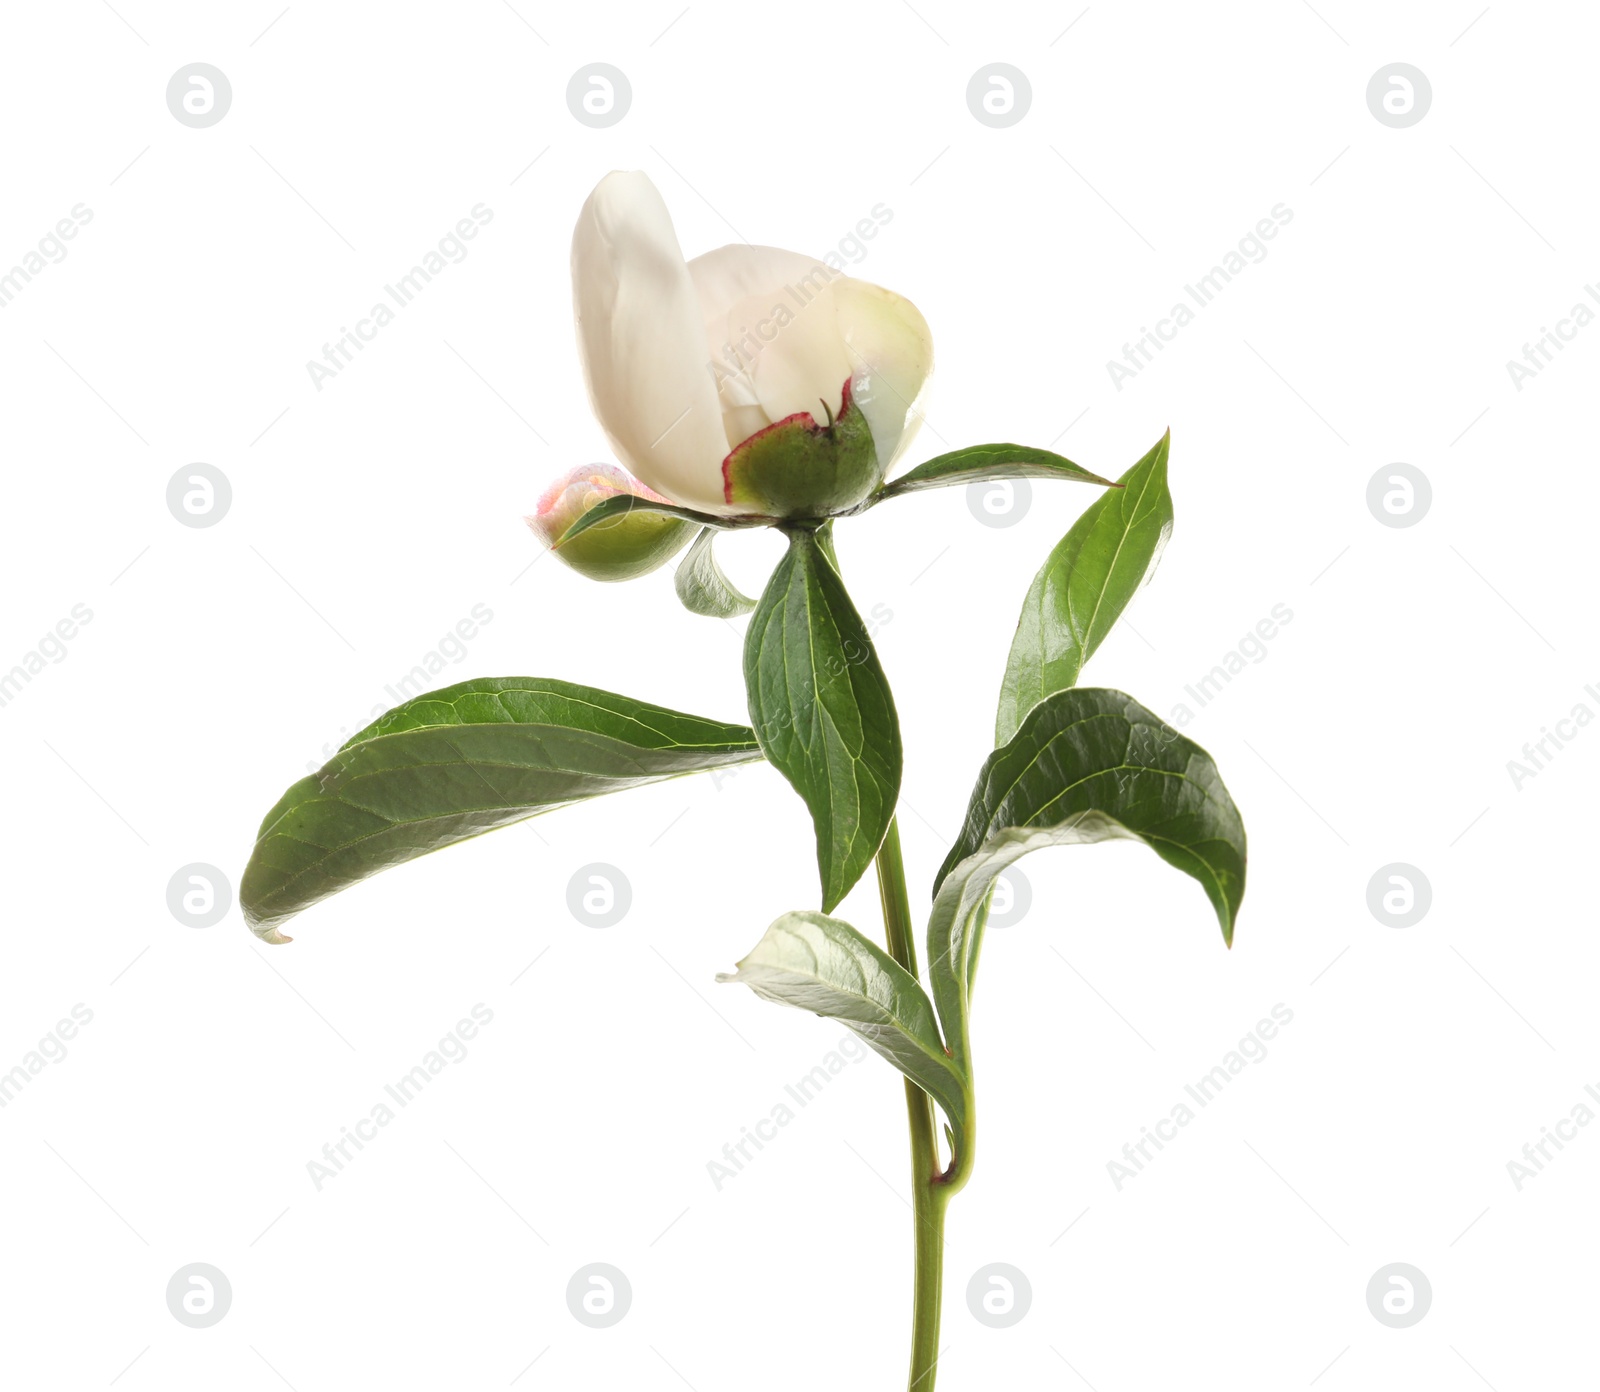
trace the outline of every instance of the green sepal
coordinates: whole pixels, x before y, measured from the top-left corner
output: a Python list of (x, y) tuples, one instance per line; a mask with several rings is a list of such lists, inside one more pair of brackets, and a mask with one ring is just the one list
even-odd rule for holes
[(771, 519), (757, 516), (725, 516), (706, 513), (633, 494), (620, 494), (601, 501), (577, 518), (554, 543), (556, 550), (565, 547), (592, 529), (635, 514), (649, 514), (678, 519), (704, 527), (726, 530), (771, 526)]
[(781, 519), (812, 519), (847, 512), (859, 506), (879, 484), (883, 474), (865, 415), (852, 400), (849, 381), (845, 381), (839, 415), (821, 426), (810, 412), (800, 412), (779, 420), (750, 436), (726, 456), (723, 466), (725, 500), (750, 512)]

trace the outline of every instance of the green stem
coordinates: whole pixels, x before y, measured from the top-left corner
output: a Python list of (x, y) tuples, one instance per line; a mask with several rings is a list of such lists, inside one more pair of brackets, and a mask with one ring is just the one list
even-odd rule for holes
[[(908, 1392), (934, 1392), (942, 1302), (943, 1247), (945, 1210), (953, 1188), (945, 1184), (940, 1170), (933, 1103), (923, 1090), (907, 1078), (905, 1086), (911, 1149), (915, 1238), (915, 1263), (913, 1329)], [(888, 949), (894, 960), (916, 978), (918, 971), (911, 913), (896, 820), (892, 820), (876, 859), (877, 871)]]

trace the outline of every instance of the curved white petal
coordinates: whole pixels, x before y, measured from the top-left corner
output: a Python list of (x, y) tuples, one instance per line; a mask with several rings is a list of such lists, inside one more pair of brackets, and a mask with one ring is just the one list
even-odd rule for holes
[[(802, 254), (773, 247), (731, 244), (703, 254), (689, 261), (688, 266), (704, 319), (708, 325), (714, 321), (721, 322), (735, 304), (753, 295), (764, 293), (790, 282), (799, 283), (821, 264)], [(824, 280), (835, 275), (825, 267), (821, 267)]]
[(810, 257), (776, 248), (730, 245), (696, 258), (688, 264), (704, 319), (708, 352), (715, 363), (728, 443), (731, 448), (768, 423), (801, 411), (821, 415), (823, 406), (836, 412), (843, 385), (852, 372), (834, 306), (832, 287), (840, 275)]
[(871, 431), (881, 467), (887, 470), (909, 445), (921, 423), (920, 402), (933, 368), (933, 338), (924, 317), (910, 300), (870, 283), (841, 276), (831, 286), (839, 330), (850, 357), (853, 400), (862, 410)]
[(717, 388), (707, 362), (703, 315), (666, 206), (650, 180), (641, 172), (612, 172), (599, 183), (581, 210), (572, 241), (574, 304), (580, 355), (594, 412), (622, 462), (640, 481), (682, 505), (725, 513), (720, 465), (728, 449)]

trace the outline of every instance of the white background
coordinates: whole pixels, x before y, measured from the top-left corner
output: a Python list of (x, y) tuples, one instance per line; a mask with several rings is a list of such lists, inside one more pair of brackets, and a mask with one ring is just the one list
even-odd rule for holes
[[(15, 264), (80, 202), (94, 217), (0, 312), (7, 513), (0, 670), (20, 661), (79, 603), (94, 617), (0, 713), (6, 773), (7, 961), (0, 983), (0, 1069), (18, 1064), (77, 1002), (94, 1020), (0, 1112), (5, 1218), (3, 1381), (26, 1388), (897, 1388), (909, 1325), (910, 1233), (901, 1083), (874, 1057), (852, 1066), (720, 1192), (706, 1168), (844, 1033), (714, 982), (782, 910), (815, 906), (815, 864), (803, 806), (771, 768), (676, 782), (559, 813), (391, 872), (305, 914), (289, 948), (257, 944), (237, 914), (197, 931), (167, 911), (172, 873), (200, 861), (237, 880), (262, 813), (478, 603), (493, 615), (444, 676), (561, 675), (720, 719), (742, 719), (741, 628), (682, 612), (667, 572), (604, 590), (545, 560), (520, 519), (557, 472), (608, 456), (584, 399), (570, 324), (567, 245), (580, 202), (607, 169), (644, 168), (664, 192), (689, 255), (741, 237), (825, 254), (880, 202), (894, 213), (856, 272), (914, 298), (935, 331), (939, 371), (915, 457), (995, 439), (1050, 446), (1114, 475), (1171, 425), (1176, 530), (1158, 575), (1085, 673), (1167, 714), (1187, 703), (1251, 830), (1251, 882), (1231, 954), (1197, 886), (1133, 844), (1031, 859), (1031, 912), (991, 938), (974, 1024), (983, 1138), (975, 1179), (951, 1209), (942, 1387), (1521, 1388), (1590, 1385), (1600, 1127), (1587, 1128), (1519, 1191), (1506, 1166), (1598, 1084), (1592, 849), (1594, 725), (1516, 789), (1506, 764), (1600, 681), (1591, 617), (1596, 327), (1518, 390), (1505, 366), (1598, 281), (1593, 14), (1581, 4), (982, 4), (290, 6), (72, 2), (7, 9), (2, 265)], [(1092, 493), (1039, 483), (1012, 527), (980, 526), (960, 489), (910, 499), (839, 528), (838, 550), (897, 692), (908, 751), (902, 822), (915, 901), (923, 904), (986, 751), (1010, 629), (1031, 574)], [(319, 1191), (307, 1165), (480, 1001), (494, 1014), (467, 1054)], [(1106, 1166), (1279, 1002), (1295, 1012), (1268, 1052), (1120, 1191)], [(480, 202), (493, 221), (355, 361), (318, 391), (305, 366)], [(1120, 391), (1105, 366), (1281, 202), (1294, 214), (1269, 249)], [(164, 104), (168, 78), (195, 60), (227, 73), (233, 105), (210, 129), (180, 125)], [(634, 903), (616, 928), (584, 928), (567, 910), (568, 879), (593, 861), (624, 871)], [(991, 1261), (1025, 1272), (1034, 1304), (1020, 1324), (990, 1330), (968, 1313), (967, 1280)], [(168, 1278), (193, 1261), (227, 1273), (233, 1304), (220, 1324), (191, 1330), (167, 1311)], [(180, 527), (165, 506), (168, 479), (198, 461), (227, 475), (234, 501), (218, 526)], [(1368, 1278), (1393, 1261), (1420, 1267), (1434, 1292), (1426, 1318), (1397, 1331), (1368, 1312)], [(1433, 506), (1413, 528), (1380, 526), (1365, 502), (1369, 478), (1398, 461), (1428, 476)], [(571, 1317), (566, 1282), (592, 1261), (627, 1273), (633, 1307), (608, 1331)], [(628, 74), (632, 109), (608, 130), (572, 118), (566, 82), (596, 60)], [(1005, 130), (973, 119), (966, 84), (992, 60), (1029, 76), (1032, 108)], [(1428, 74), (1432, 109), (1404, 130), (1370, 114), (1367, 81), (1395, 60)], [(1368, 911), (1367, 882), (1392, 861), (1426, 874), (1432, 910), (1403, 930)], [(1294, 619), (1204, 710), (1184, 694), (1280, 603)], [(753, 591), (778, 553), (767, 534), (721, 547), (727, 569)], [(870, 881), (839, 912), (879, 934)]]

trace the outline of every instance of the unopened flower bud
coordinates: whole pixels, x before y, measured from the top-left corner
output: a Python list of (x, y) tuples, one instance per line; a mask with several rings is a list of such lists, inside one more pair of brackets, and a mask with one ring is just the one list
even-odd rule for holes
[(661, 503), (667, 501), (614, 465), (596, 464), (577, 467), (554, 482), (539, 499), (535, 514), (525, 518), (532, 529), (555, 555), (581, 574), (601, 582), (633, 579), (657, 569), (687, 544), (696, 530), (693, 522), (643, 509), (624, 514), (589, 528), (561, 544), (561, 537), (589, 510), (608, 499), (627, 494)]

